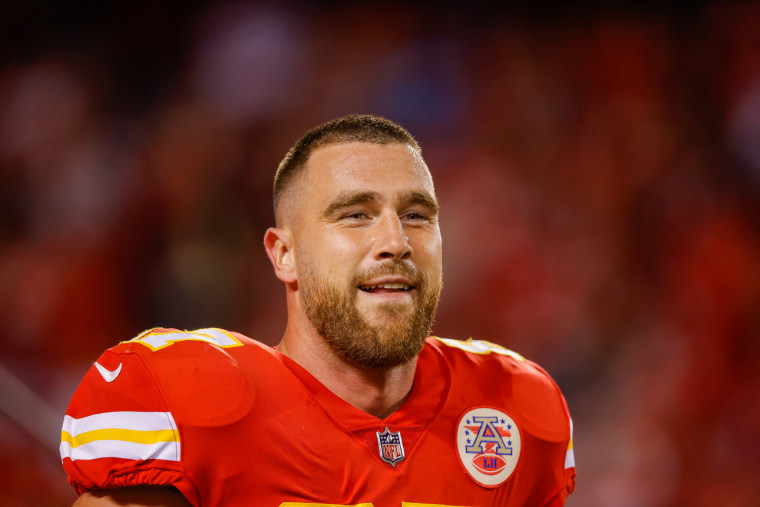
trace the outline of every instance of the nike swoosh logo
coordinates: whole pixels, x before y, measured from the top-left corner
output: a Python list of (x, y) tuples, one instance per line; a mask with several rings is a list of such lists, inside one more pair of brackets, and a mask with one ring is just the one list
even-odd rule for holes
[(98, 363), (96, 361), (94, 364), (99, 372), (106, 382), (110, 383), (114, 381), (119, 375), (121, 371), (122, 367), (122, 362), (115, 370), (111, 371), (107, 369)]

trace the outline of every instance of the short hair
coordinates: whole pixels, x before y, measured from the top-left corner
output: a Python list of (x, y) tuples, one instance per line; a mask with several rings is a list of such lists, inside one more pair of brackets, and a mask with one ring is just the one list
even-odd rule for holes
[(311, 155), (316, 149), (325, 145), (355, 142), (362, 142), (385, 145), (395, 143), (406, 144), (421, 153), (421, 148), (411, 134), (401, 126), (383, 117), (365, 114), (366, 115), (349, 115), (326, 122), (310, 130), (299, 139), (289, 150), (278, 166), (274, 179), (273, 202), (276, 218), (279, 204), (284, 193), (301, 173)]

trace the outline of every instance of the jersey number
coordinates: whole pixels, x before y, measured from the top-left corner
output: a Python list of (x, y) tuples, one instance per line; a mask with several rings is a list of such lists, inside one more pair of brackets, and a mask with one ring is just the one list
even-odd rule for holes
[(242, 346), (241, 342), (231, 335), (220, 329), (214, 328), (207, 328), (185, 332), (181, 331), (160, 331), (152, 329), (145, 332), (130, 341), (144, 345), (154, 351), (167, 347), (177, 342), (190, 340), (193, 341), (204, 341), (223, 348)]
[(520, 361), (525, 361), (525, 358), (519, 354), (508, 349), (500, 345), (481, 340), (474, 340), (462, 341), (444, 338), (436, 338), (441, 342), (450, 347), (458, 348), (468, 352), (483, 355), (494, 353), (495, 354), (508, 356)]

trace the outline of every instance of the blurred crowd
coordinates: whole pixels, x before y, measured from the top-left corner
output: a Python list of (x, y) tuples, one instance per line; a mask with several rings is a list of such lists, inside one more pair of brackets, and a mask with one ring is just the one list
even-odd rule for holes
[(13, 15), (36, 28), (13, 53), (6, 44), (0, 63), (0, 449), (0, 505), (69, 505), (74, 497), (60, 466), (56, 445), (65, 408), (82, 375), (103, 350), (150, 327), (227, 327), (274, 346), (285, 326), (284, 290), (273, 275), (262, 246), (263, 231), (272, 224), (271, 185), (276, 164), (295, 139), (312, 126), (344, 114), (366, 111), (395, 120), (413, 132), (433, 173), (442, 210), (445, 285), (434, 332), (441, 337), (484, 339), (504, 345), (543, 365), (564, 389), (574, 420), (578, 484), (569, 506), (750, 506), (760, 497), (760, 128), (760, 6), (754, 3), (705, 3), (687, 10), (614, 8), (548, 11), (496, 9), (475, 2), (467, 11), (452, 3), (416, 7), (391, 3), (189, 3), (170, 2), (156, 13), (125, 5), (86, 14), (69, 11), (34, 25), (36, 2)]

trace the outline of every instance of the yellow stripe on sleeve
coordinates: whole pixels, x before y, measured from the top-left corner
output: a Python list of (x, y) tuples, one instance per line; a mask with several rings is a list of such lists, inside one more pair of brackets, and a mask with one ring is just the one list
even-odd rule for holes
[(74, 448), (91, 442), (103, 440), (115, 440), (145, 444), (151, 444), (161, 442), (174, 442), (179, 441), (177, 433), (172, 430), (164, 430), (142, 431), (113, 428), (90, 431), (74, 436), (65, 431), (61, 431), (61, 441), (69, 443)]

